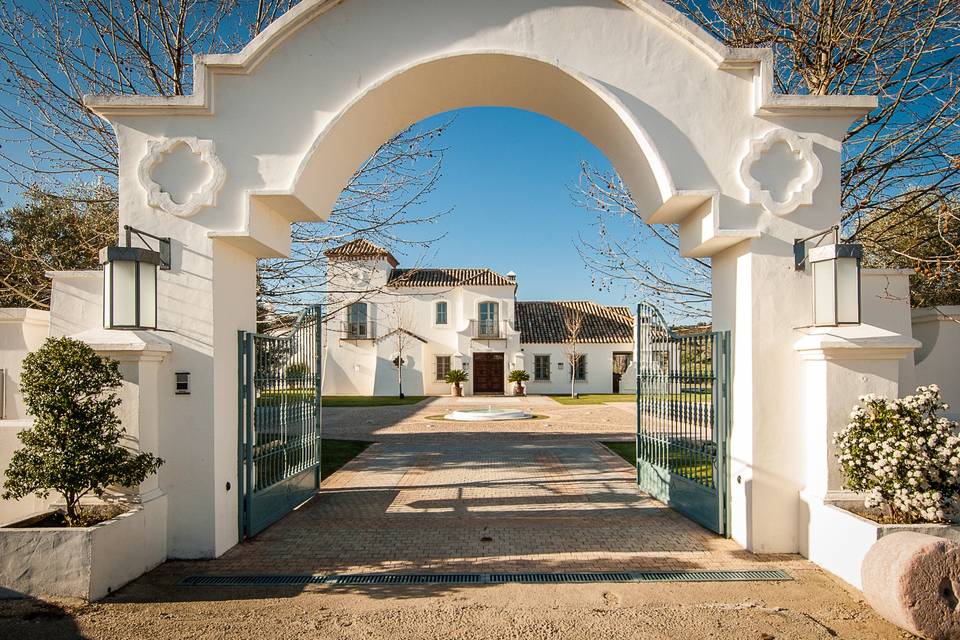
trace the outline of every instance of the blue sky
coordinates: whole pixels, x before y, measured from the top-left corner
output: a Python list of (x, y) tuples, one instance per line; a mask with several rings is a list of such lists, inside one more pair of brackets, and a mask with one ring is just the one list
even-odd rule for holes
[[(575, 204), (571, 191), (576, 184), (582, 159), (602, 168), (611, 167), (604, 155), (582, 136), (558, 122), (534, 113), (508, 108), (481, 107), (458, 110), (452, 125), (443, 135), (440, 144), (447, 148), (443, 163), (443, 172), (437, 188), (427, 198), (424, 211), (440, 211), (453, 207), (453, 211), (439, 222), (436, 230), (447, 235), (436, 243), (425, 258), (425, 266), (470, 267), (489, 267), (501, 273), (517, 272), (520, 299), (590, 299), (606, 304), (633, 304), (635, 299), (617, 290), (600, 292), (591, 287), (591, 276), (574, 247), (578, 235), (593, 236), (592, 215)], [(447, 121), (451, 114), (441, 114), (421, 122), (424, 127)], [(417, 255), (401, 257), (401, 262), (416, 261)]]

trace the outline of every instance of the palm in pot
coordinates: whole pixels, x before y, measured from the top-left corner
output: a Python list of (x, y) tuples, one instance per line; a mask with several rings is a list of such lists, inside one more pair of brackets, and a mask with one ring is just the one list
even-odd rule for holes
[(468, 376), (465, 370), (461, 369), (451, 369), (444, 377), (445, 382), (452, 385), (451, 391), (451, 395), (457, 397), (462, 396), (462, 390), (461, 383), (468, 381)]
[(516, 395), (524, 395), (525, 391), (523, 383), (530, 379), (529, 373), (522, 369), (511, 370), (508, 377), (508, 381), (515, 384), (514, 393)]

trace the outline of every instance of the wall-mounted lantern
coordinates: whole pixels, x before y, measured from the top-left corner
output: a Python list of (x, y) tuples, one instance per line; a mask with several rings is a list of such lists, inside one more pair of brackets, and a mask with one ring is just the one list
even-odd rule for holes
[[(126, 237), (126, 247), (106, 247), (100, 251), (100, 259), (104, 269), (103, 286), (103, 326), (108, 329), (157, 329), (157, 269), (170, 269), (170, 238), (160, 238), (125, 225)], [(158, 250), (131, 246), (132, 234), (136, 234), (146, 245), (147, 237), (159, 242)]]
[[(860, 263), (863, 251), (862, 246), (858, 244), (839, 242), (839, 226), (835, 226), (825, 231), (803, 239), (797, 239), (794, 244), (795, 266), (797, 270), (804, 270), (807, 262), (811, 264), (813, 279), (813, 325), (817, 327), (861, 324), (861, 314)], [(834, 237), (832, 244), (816, 246), (807, 251), (806, 242), (813, 239), (820, 239), (832, 233)]]

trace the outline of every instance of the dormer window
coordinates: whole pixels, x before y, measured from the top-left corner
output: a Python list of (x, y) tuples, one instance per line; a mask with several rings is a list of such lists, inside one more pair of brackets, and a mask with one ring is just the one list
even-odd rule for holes
[(435, 306), (435, 325), (446, 325), (448, 322), (448, 306), (446, 301), (438, 301)]

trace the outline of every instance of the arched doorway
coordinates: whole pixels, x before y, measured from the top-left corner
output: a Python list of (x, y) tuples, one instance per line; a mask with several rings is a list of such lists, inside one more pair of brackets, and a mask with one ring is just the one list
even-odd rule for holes
[[(174, 99), (92, 97), (87, 104), (114, 124), (120, 142), (120, 222), (174, 238), (174, 269), (160, 280), (160, 316), (175, 350), (170, 366), (189, 370), (206, 383), (185, 401), (166, 408), (161, 418), (161, 452), (169, 461), (160, 479), (169, 499), (168, 537), (172, 556), (219, 555), (239, 539), (236, 487), (237, 431), (236, 331), (254, 328), (255, 259), (283, 255), (289, 244), (289, 222), (325, 217), (351, 170), (390, 134), (427, 115), (459, 106), (498, 104), (528, 109), (554, 118), (583, 133), (608, 156), (654, 224), (679, 223), (683, 254), (713, 258), (714, 325), (733, 336), (730, 522), (733, 538), (751, 550), (795, 551), (800, 541), (799, 491), (809, 481), (802, 457), (795, 455), (806, 443), (794, 331), (808, 323), (808, 281), (792, 271), (792, 241), (833, 224), (839, 219), (839, 153), (848, 122), (871, 108), (873, 99), (773, 95), (767, 51), (726, 49), (660, 0), (604, 0), (589, 4), (542, 0), (489, 4), (458, 0), (445, 3), (305, 0), (237, 54), (202, 58), (196, 67), (194, 95)], [(186, 201), (173, 206), (158, 195), (178, 185), (157, 185), (150, 172), (177, 143), (195, 139), (210, 180)], [(770, 204), (769, 186), (750, 178), (752, 166), (777, 144), (786, 144), (798, 154), (798, 175), (786, 177), (794, 192), (787, 202)]]

